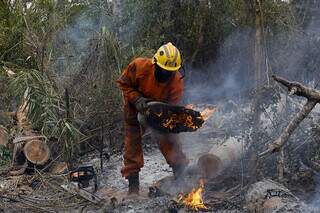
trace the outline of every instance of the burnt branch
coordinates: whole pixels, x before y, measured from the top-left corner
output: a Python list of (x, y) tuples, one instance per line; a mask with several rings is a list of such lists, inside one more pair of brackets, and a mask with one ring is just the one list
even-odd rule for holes
[(283, 78), (273, 75), (273, 79), (278, 82), (287, 87), (289, 92), (293, 95), (294, 94), (299, 96), (306, 97), (308, 100), (306, 104), (303, 107), (291, 120), (288, 125), (283, 131), (279, 137), (272, 143), (268, 145), (268, 149), (265, 151), (259, 154), (259, 157), (263, 157), (271, 153), (277, 152), (281, 150), (279, 149), (286, 143), (293, 132), (299, 125), (309, 114), (316, 105), (316, 104), (320, 102), (320, 91), (317, 90), (312, 88), (307, 87), (298, 82), (291, 82)]
[(309, 87), (307, 87), (298, 82), (292, 82), (285, 79), (281, 77), (274, 75), (271, 77), (276, 81), (288, 88), (288, 90), (290, 93), (290, 95), (296, 95), (304, 97), (308, 99), (313, 99), (318, 101), (319, 103), (320, 101), (320, 91)]

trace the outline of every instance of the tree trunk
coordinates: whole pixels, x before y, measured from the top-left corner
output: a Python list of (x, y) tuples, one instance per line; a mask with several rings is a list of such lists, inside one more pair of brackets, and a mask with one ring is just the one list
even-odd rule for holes
[(254, 54), (254, 68), (255, 84), (255, 88), (259, 88), (264, 82), (266, 78), (266, 73), (265, 54), (264, 39), (263, 18), (261, 4), (261, 0), (255, 0), (254, 2), (255, 16), (255, 33)]

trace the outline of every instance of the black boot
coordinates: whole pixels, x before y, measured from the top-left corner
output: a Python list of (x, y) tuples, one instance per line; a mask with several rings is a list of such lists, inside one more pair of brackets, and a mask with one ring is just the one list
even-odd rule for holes
[(128, 194), (139, 194), (139, 173), (133, 173), (128, 176), (129, 186)]

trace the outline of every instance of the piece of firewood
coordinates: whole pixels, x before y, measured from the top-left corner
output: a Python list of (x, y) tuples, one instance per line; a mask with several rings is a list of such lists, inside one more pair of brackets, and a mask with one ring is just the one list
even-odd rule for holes
[(25, 155), (28, 160), (34, 164), (39, 165), (43, 165), (49, 160), (50, 156), (50, 151), (48, 145), (44, 142), (40, 140), (32, 140), (25, 143), (23, 150)]
[(295, 94), (296, 95), (300, 96), (305, 97), (308, 99), (306, 104), (303, 107), (291, 120), (288, 125), (283, 131), (279, 137), (272, 143), (268, 145), (268, 149), (265, 151), (259, 154), (259, 157), (263, 157), (269, 154), (274, 152), (278, 152), (282, 146), (286, 143), (293, 132), (299, 125), (309, 114), (316, 105), (316, 104), (320, 102), (320, 91), (312, 88), (307, 87), (297, 82), (291, 82), (283, 78), (273, 75), (273, 79), (278, 82), (287, 87), (290, 92), (291, 95)]

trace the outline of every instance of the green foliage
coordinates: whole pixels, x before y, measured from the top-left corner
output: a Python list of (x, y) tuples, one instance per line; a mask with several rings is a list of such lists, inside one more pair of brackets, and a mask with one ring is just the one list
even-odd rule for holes
[(261, 5), (263, 12), (265, 23), (264, 23), (266, 28), (273, 31), (272, 32), (273, 34), (282, 33), (286, 31), (291, 30), (297, 25), (295, 15), (293, 8), (290, 4), (284, 2), (270, 1), (263, 1), (263, 4)]
[(69, 160), (76, 154), (78, 140), (83, 135), (74, 124), (71, 119), (67, 118), (66, 113), (66, 106), (63, 98), (54, 87), (54, 82), (50, 81), (44, 74), (36, 70), (30, 70), (16, 67), (14, 70), (18, 73), (9, 80), (9, 87), (12, 93), (19, 100), (27, 100), (28, 116), (33, 127), (49, 138), (54, 138), (64, 144), (65, 154)]
[[(10, 110), (19, 105), (25, 96), (29, 109), (29, 117), (34, 127), (50, 138), (55, 138), (63, 143), (67, 157), (71, 158), (76, 151), (76, 141), (83, 138), (83, 134), (79, 130), (97, 129), (102, 122), (106, 125), (114, 127), (120, 126), (118, 122), (114, 121), (120, 118), (122, 101), (121, 92), (117, 89), (116, 81), (122, 70), (133, 58), (141, 56), (151, 57), (161, 44), (171, 41), (178, 46), (182, 53), (183, 62), (196, 66), (202, 66), (216, 59), (220, 48), (228, 36), (240, 29), (255, 29), (256, 12), (254, 8), (254, 1), (236, 0), (203, 0), (199, 1), (191, 0), (178, 1), (164, 0), (138, 0), (104, 1), (100, 0), (72, 1), (38, 0), (25, 2), (21, 0), (13, 1), (8, 0), (0, 2), (0, 110)], [(284, 32), (292, 31), (296, 25), (296, 11), (292, 9), (292, 5), (281, 1), (266, 1), (261, 1), (264, 29), (268, 40), (265, 45), (272, 45), (273, 38)], [(66, 116), (67, 107), (64, 95), (64, 88), (68, 88), (70, 92), (70, 117)], [(9, 67), (18, 74), (12, 78), (7, 77), (2, 66)], [(278, 42), (284, 47), (287, 43), (287, 37), (283, 36)]]
[(15, 7), (12, 7), (8, 1), (0, 1), (0, 57), (0, 61), (11, 61), (21, 65), (25, 65), (24, 61), (27, 55), (24, 51), (23, 33), (25, 28), (24, 29), (24, 24), (21, 4), (17, 3)]
[(12, 153), (11, 153), (10, 149), (9, 149), (6, 147), (2, 145), (0, 145), (0, 167), (7, 165), (10, 163)]
[[(7, 77), (3, 68), (1, 68), (1, 62), (0, 64), (0, 112), (3, 111), (10, 112), (11, 110), (11, 106), (13, 99), (14, 101), (14, 96), (9, 92), (8, 83), (7, 85), (8, 79), (8, 77)], [(4, 118), (6, 117), (0, 114), (0, 125), (5, 125), (9, 123), (8, 118)]]

